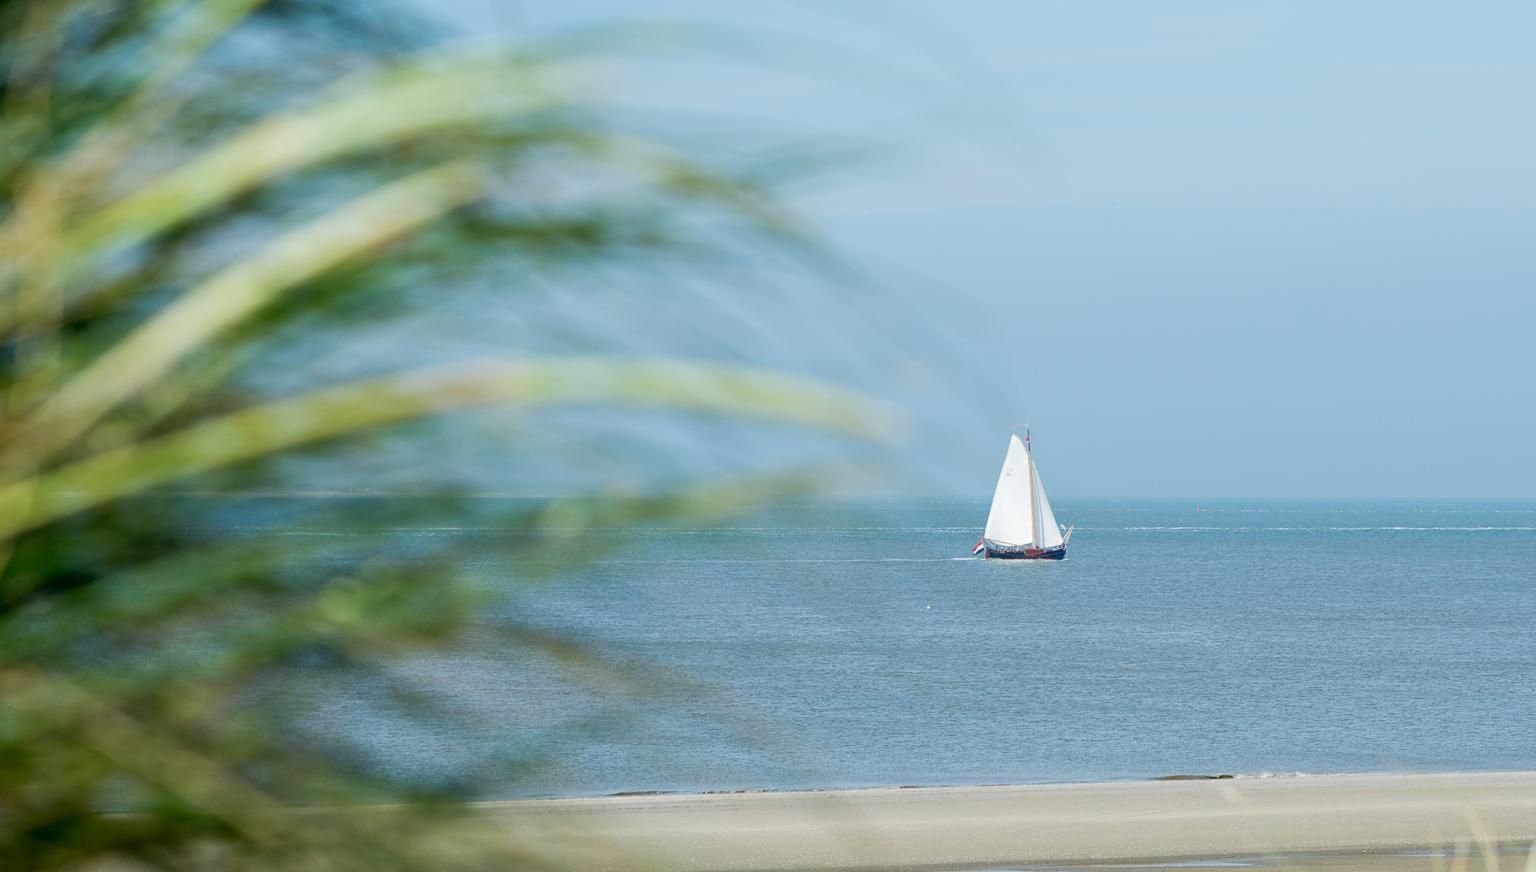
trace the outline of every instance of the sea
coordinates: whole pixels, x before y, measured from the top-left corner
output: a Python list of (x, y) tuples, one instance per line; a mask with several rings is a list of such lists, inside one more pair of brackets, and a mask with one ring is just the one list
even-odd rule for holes
[(493, 591), (463, 647), (411, 657), (395, 673), (443, 702), (444, 718), (404, 716), (367, 682), (335, 688), (307, 703), (307, 729), (348, 737), (368, 760), (398, 776), (432, 782), (452, 772), (500, 766), (473, 789), (480, 798), (1129, 780), (1196, 775), (1248, 777), (1536, 768), (1536, 503), (1071, 500), (1061, 499), (1055, 514), (1075, 528), (1065, 561), (998, 561), (971, 557), (988, 509), (980, 500), (931, 500), (803, 504), (718, 523), (597, 528), (571, 540), (571, 561), (508, 554), (495, 524), (377, 531), (397, 541), (454, 537), (463, 543), (468, 572)]

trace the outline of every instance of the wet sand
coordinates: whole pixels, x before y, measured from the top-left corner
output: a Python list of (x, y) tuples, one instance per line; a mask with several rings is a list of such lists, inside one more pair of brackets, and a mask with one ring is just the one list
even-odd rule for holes
[(628, 869), (643, 864), (682, 870), (942, 869), (1112, 869), (1243, 868), (1422, 870), (1468, 868), (1454, 855), (1457, 844), (1479, 869), (1484, 854), (1497, 854), (1500, 866), (1523, 871), (1536, 830), (1536, 772), (1321, 776), (1116, 783), (724, 794), (623, 796), (483, 803), (482, 809), (523, 844), (586, 869)]

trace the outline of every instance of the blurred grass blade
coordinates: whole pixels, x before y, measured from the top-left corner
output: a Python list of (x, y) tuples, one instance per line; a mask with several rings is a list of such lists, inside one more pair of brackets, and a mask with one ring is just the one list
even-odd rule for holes
[(487, 363), (439, 370), (421, 371), (341, 386), (259, 406), (203, 422), (166, 436), (121, 448), (48, 473), (0, 487), (0, 540), (75, 513), (172, 481), (372, 427), (416, 419), (459, 408), (505, 403), (526, 406), (599, 403), (642, 406), (752, 417), (836, 431), (867, 439), (881, 439), (889, 432), (890, 417), (881, 407), (854, 393), (762, 371), (670, 361), (576, 358)]
[(73, 270), (108, 250), (131, 245), (154, 236), (235, 197), (301, 169), (356, 152), (383, 147), (428, 134), (548, 107), (560, 102), (556, 90), (544, 82), (548, 74), (504, 62), (462, 60), (424, 64), (338, 85), (331, 97), (312, 108), (259, 121), (220, 145), (95, 214), (73, 229), (64, 240), (58, 269)]
[(146, 136), (175, 113), (188, 97), (166, 98), (163, 93), (167, 85), (184, 73), (215, 44), (260, 6), (266, 0), (208, 0), (191, 4), (178, 3), (166, 4), (174, 8), (159, 11), (170, 19), (143, 55), (153, 62), (134, 92), (119, 105), (59, 162), (58, 183), (74, 194), (96, 181), (131, 154), (133, 141)]
[[(565, 548), (564, 541), (578, 538), (595, 528), (623, 527), (639, 523), (699, 523), (737, 516), (791, 499), (826, 490), (829, 483), (853, 481), (849, 466), (796, 469), (772, 477), (721, 481), (656, 495), (627, 495), (612, 493), (561, 498), (551, 501), (541, 512), (535, 529), (559, 548)], [(597, 546), (584, 544), (584, 556)]]
[(728, 213), (748, 221), (756, 229), (774, 234), (784, 240), (808, 247), (814, 242), (814, 236), (794, 213), (782, 206), (766, 187), (746, 175), (712, 172), (659, 142), (604, 131), (601, 135), (563, 136), (559, 142), (602, 166), (617, 171), (644, 189), (670, 192), (686, 200), (716, 205)]
[(266, 0), (207, 0), (176, 10), (177, 17), (168, 24), (154, 45), (146, 49), (146, 56), (154, 60), (154, 65), (147, 73), (136, 92), (122, 104), (127, 111), (139, 107), (186, 70), (200, 57)]
[(238, 262), (178, 298), (63, 386), (23, 427), (18, 439), (34, 464), (62, 450), (110, 410), (165, 375), (178, 361), (266, 306), (288, 290), (402, 236), (480, 194), (485, 176), (466, 163), (451, 163), (411, 176), (363, 196), (279, 238), (261, 253)]

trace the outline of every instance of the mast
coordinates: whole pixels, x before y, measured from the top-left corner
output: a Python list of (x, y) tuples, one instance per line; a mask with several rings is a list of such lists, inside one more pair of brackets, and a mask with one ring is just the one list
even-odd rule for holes
[(1026, 434), (1025, 443), (1027, 464), (1029, 469), (1029, 489), (1032, 531), (1032, 544), (1036, 549), (1041, 548), (1040, 523), (1038, 500), (1038, 491), (1035, 478), (1035, 467), (1033, 463), (1032, 454), (1031, 436), (1028, 424), (1026, 424)]

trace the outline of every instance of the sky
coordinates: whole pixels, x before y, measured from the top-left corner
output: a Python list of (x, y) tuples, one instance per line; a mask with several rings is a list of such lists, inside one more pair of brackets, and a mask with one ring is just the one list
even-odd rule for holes
[(645, 124), (726, 148), (805, 142), (864, 150), (860, 164), (790, 191), (791, 200), (869, 279), (874, 291), (826, 282), (809, 298), (787, 272), (779, 294), (770, 268), (746, 307), (754, 326), (741, 335), (753, 358), (867, 389), (905, 410), (912, 422), (899, 461), (919, 491), (984, 497), (990, 490), (1011, 428), (1030, 420), (1042, 473), (1056, 497), (1535, 498), (1536, 243), (1536, 6), (1522, 3), (1288, 2), (794, 2), (442, 0), (433, 7), (469, 34), (503, 34), (532, 41), (628, 22), (646, 46), (610, 69), (604, 86)]

